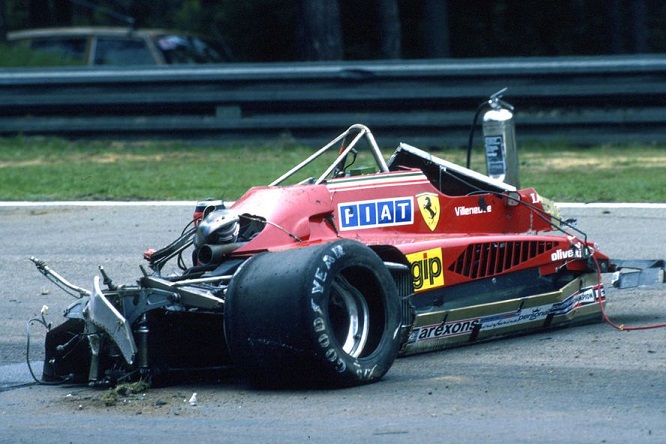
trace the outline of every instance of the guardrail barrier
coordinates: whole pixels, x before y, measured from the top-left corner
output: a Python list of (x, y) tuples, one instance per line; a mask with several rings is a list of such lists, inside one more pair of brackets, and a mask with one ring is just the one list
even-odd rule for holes
[(558, 140), (579, 144), (666, 141), (666, 56), (641, 56), (498, 59), (418, 60), (318, 63), (238, 64), (183, 67), (8, 69), (0, 71), (0, 135), (33, 134), (70, 137), (157, 138), (266, 139), (285, 134), (304, 141), (323, 141), (354, 123), (365, 123), (376, 133), (379, 144), (386, 145), (406, 141), (423, 145), (465, 145), (476, 105), (498, 90), (507, 87), (506, 99), (514, 105), (519, 144), (535, 140), (549, 141)]

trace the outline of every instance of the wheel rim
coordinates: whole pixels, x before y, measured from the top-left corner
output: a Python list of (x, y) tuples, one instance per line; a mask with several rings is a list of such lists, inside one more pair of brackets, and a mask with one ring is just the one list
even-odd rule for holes
[(361, 292), (353, 286), (342, 276), (337, 276), (332, 283), (331, 293), (329, 301), (329, 316), (335, 338), (341, 345), (344, 352), (355, 358), (359, 357), (363, 351), (368, 341), (370, 316), (367, 301)]

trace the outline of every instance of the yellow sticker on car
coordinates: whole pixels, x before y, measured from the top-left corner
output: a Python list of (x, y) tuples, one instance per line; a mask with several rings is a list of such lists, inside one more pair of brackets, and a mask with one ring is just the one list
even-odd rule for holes
[(431, 231), (434, 231), (438, 223), (440, 215), (440, 207), (438, 195), (434, 193), (424, 193), (416, 196), (421, 215)]
[(405, 255), (411, 265), (411, 273), (414, 292), (420, 292), (444, 286), (444, 278), (442, 260), (442, 252), (441, 248), (436, 248)]

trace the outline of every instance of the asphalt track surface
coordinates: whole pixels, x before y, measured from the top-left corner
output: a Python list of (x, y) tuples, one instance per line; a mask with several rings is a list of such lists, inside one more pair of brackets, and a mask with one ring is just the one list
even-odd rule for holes
[[(116, 283), (132, 283), (138, 276), (143, 250), (162, 246), (174, 239), (191, 216), (193, 205), (178, 203), (154, 205), (139, 204), (111, 205), (37, 205), (27, 204), (0, 204), (0, 317), (0, 443), (33, 442), (113, 443), (130, 442), (388, 442), (547, 442), (588, 443), (666, 442), (666, 330), (618, 331), (604, 323), (556, 330), (406, 358), (397, 361), (382, 381), (366, 386), (342, 390), (254, 390), (240, 377), (231, 373), (215, 383), (153, 389), (110, 408), (100, 403), (100, 392), (86, 387), (35, 386), (25, 364), (26, 320), (37, 315), (44, 304), (50, 306), (48, 318), (55, 323), (71, 298), (43, 278), (27, 259), (34, 254), (73, 282), (88, 288), (101, 263)], [(666, 208), (659, 206), (566, 205), (561, 210), (564, 217), (576, 218), (581, 229), (613, 258), (630, 259), (666, 258)], [(666, 322), (666, 284), (627, 290), (608, 289), (608, 312), (615, 322), (629, 326)], [(32, 357), (39, 358), (40, 330), (34, 328)], [(186, 402), (196, 392), (197, 406)]]

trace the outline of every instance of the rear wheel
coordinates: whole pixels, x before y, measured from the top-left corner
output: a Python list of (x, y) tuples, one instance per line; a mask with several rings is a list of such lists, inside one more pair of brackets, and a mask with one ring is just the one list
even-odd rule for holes
[(256, 383), (262, 385), (301, 385), (350, 386), (371, 382), (380, 378), (388, 371), (397, 354), (400, 343), (400, 305), (396, 287), (390, 274), (379, 257), (369, 248), (357, 242), (343, 240), (332, 243), (255, 256), (243, 265), (230, 284), (225, 302), (225, 335), (234, 362)]

